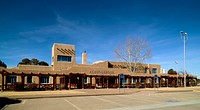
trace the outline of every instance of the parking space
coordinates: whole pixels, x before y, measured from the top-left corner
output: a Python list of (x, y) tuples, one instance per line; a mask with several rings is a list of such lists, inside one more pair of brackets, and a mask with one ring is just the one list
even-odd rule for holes
[(161, 109), (169, 110), (173, 108), (173, 109), (178, 110), (191, 109), (196, 110), (194, 109), (199, 109), (200, 99), (200, 92), (181, 92), (165, 93), (161, 93), (151, 92), (145, 91), (147, 92), (140, 92), (127, 95), (115, 95), (93, 96), (71, 97), (53, 98), (49, 98), (27, 99), (22, 99), (22, 103), (9, 105), (4, 109), (7, 110), (47, 110), (57, 110), (61, 109), (72, 110), (120, 110), (128, 110), (139, 109), (137, 110), (147, 109), (151, 110), (156, 109)]

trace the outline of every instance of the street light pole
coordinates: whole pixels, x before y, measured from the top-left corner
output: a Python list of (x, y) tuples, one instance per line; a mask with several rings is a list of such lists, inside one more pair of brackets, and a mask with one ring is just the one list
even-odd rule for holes
[(176, 61), (175, 60), (176, 66), (177, 78), (177, 87), (178, 85), (178, 62)]
[(186, 41), (188, 36), (186, 32), (181, 31), (180, 33), (181, 35), (181, 39), (183, 39), (184, 43), (184, 87), (186, 87), (186, 59), (185, 61), (186, 55)]

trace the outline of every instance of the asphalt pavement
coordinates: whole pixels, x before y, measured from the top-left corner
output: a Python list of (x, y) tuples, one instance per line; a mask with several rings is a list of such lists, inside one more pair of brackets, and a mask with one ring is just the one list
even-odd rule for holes
[[(159, 109), (166, 110), (199, 110), (200, 106), (200, 91), (196, 90), (191, 91), (187, 90), (188, 91), (178, 91), (172, 90), (174, 91), (161, 92), (157, 92), (154, 90), (141, 90), (143, 91), (139, 91), (132, 93), (125, 94), (103, 95), (93, 95), (72, 97), (59, 97), (49, 98), (45, 97), (41, 98), (35, 98), (29, 99), (31, 98), (17, 99), (22, 102), (5, 105), (6, 106), (2, 109), (7, 110), (52, 110), (59, 109), (64, 110), (62, 109), (71, 110), (161, 110)], [(110, 91), (108, 90), (96, 90), (99, 92), (106, 91)], [(86, 90), (81, 90), (82, 93)], [(93, 93), (96, 94), (98, 93)]]

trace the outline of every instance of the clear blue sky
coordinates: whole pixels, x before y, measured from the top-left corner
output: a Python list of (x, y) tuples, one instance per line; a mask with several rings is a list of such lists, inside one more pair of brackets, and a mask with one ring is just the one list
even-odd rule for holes
[(88, 59), (90, 64), (95, 61), (100, 60), (108, 60), (115, 61), (114, 53), (114, 49), (117, 44), (126, 39), (127, 36), (134, 37), (140, 36), (148, 40), (152, 48), (152, 58), (144, 62), (147, 63), (152, 63), (159, 64), (167, 70), (171, 68), (176, 69), (175, 61), (179, 61), (178, 68), (179, 70), (183, 70), (183, 41), (180, 36), (180, 31), (182, 30), (188, 33), (186, 61), (187, 63), (186, 68), (189, 73), (196, 75), (200, 78), (200, 42), (200, 1), (198, 0), (1, 0), (0, 3), (0, 59), (6, 63), (10, 67), (15, 67), (24, 58), (36, 58), (40, 60), (43, 60), (51, 64), (51, 50), (53, 43), (64, 43), (76, 45), (76, 54), (77, 62), (81, 64), (81, 54), (85, 49), (88, 54)]

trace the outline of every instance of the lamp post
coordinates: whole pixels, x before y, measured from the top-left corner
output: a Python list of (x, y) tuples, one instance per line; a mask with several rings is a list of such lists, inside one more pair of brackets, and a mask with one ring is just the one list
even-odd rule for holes
[(177, 87), (178, 85), (178, 63), (179, 62), (175, 61), (176, 66), (177, 78)]
[(186, 55), (186, 41), (188, 36), (186, 32), (181, 31), (180, 34), (181, 35), (181, 39), (183, 39), (184, 43), (184, 87), (186, 87), (186, 59), (185, 61)]

